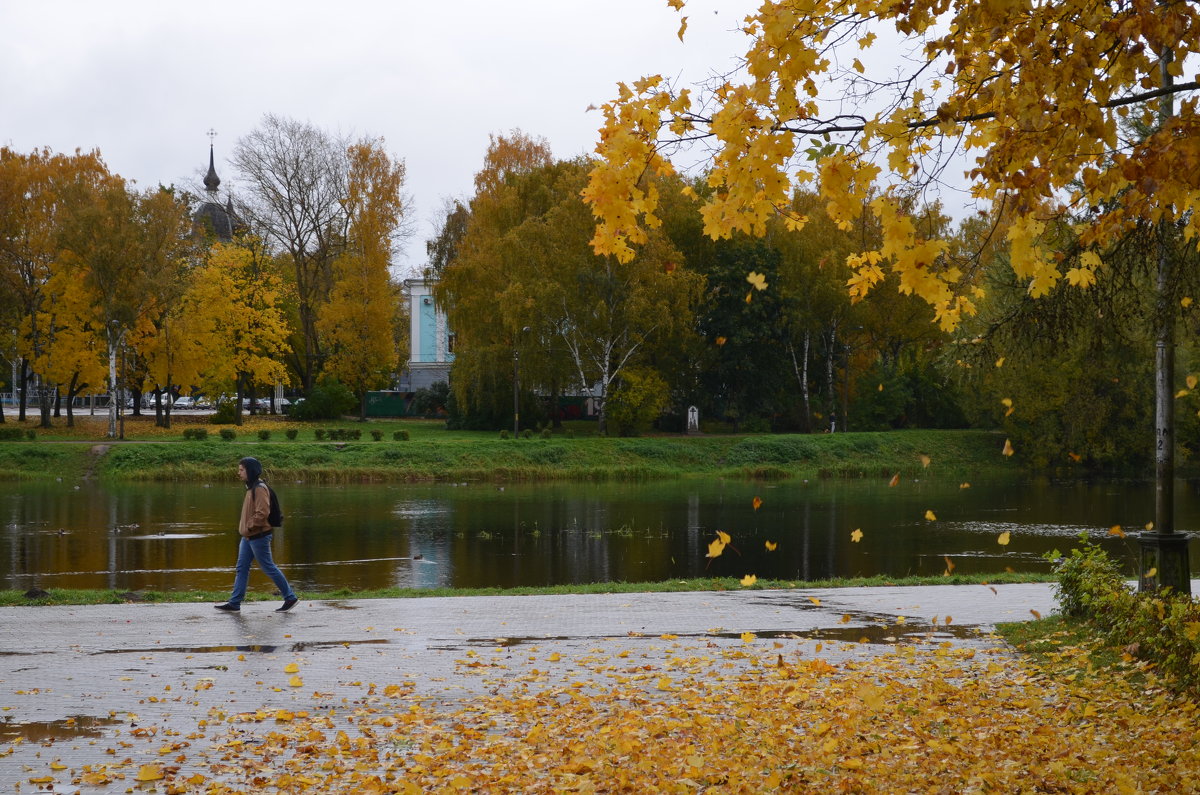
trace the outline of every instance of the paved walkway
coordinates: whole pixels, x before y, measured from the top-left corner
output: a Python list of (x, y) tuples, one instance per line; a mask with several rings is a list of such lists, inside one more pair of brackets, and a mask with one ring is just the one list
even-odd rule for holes
[[(222, 614), (207, 604), (123, 605), (0, 608), (0, 792), (10, 792), (13, 784), (52, 775), (56, 792), (77, 792), (69, 782), (86, 765), (125, 759), (134, 764), (158, 761), (164, 736), (197, 736), (197, 728), (233, 713), (332, 709), (393, 685), (411, 699), (451, 708), (497, 686), (501, 679), (537, 666), (550, 670), (548, 687), (590, 675), (578, 662), (598, 653), (662, 659), (690, 644), (711, 649), (748, 643), (742, 633), (786, 644), (788, 652), (822, 657), (832, 663), (893, 650), (899, 644), (946, 644), (995, 648), (1001, 642), (988, 634), (996, 623), (1050, 614), (1056, 609), (1050, 584), (1014, 584), (682, 593), (304, 601), (290, 614), (275, 614), (276, 602), (244, 604), (241, 614)], [(131, 738), (150, 735), (154, 742), (139, 744)]]

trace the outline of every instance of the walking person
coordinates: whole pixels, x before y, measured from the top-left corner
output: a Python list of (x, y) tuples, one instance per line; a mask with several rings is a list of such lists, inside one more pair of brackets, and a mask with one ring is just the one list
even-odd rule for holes
[(298, 600), (288, 581), (272, 559), (271, 544), (273, 528), (268, 521), (270, 510), (270, 492), (265, 482), (261, 481), (262, 465), (256, 458), (247, 457), (240, 460), (238, 466), (238, 476), (245, 483), (246, 491), (239, 520), (238, 531), (241, 537), (236, 567), (236, 575), (231, 596), (227, 602), (213, 606), (218, 610), (229, 612), (238, 612), (246, 593), (251, 563), (256, 560), (264, 573), (274, 582), (283, 598), (283, 604), (274, 612), (287, 612), (297, 604)]

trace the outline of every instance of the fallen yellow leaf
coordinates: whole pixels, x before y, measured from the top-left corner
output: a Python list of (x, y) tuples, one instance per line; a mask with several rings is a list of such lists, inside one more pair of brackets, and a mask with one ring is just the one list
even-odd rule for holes
[(283, 669), (285, 673), (296, 673), (300, 670), (298, 664), (294, 663), (288, 663)]
[(140, 766), (139, 770), (135, 778), (136, 781), (145, 782), (161, 780), (164, 776), (163, 770), (159, 765), (153, 764), (145, 764)]
[(756, 640), (756, 634), (751, 632), (743, 632), (740, 636), (741, 640), (746, 643), (750, 643)]
[(818, 606), (821, 604), (820, 599), (815, 597), (809, 596), (808, 598), (813, 604)]
[(998, 538), (997, 543), (1002, 546), (1007, 546), (1010, 541), (1010, 531), (1003, 531)]
[(743, 577), (740, 581), (740, 585), (747, 587), (754, 585), (756, 583), (757, 579), (756, 575), (752, 574), (748, 574)]
[(935, 521), (937, 520), (936, 516), (932, 510), (927, 510), (925, 513), (924, 518), (929, 521)]
[(1109, 529), (1107, 535), (1116, 537), (1121, 538), (1126, 538), (1126, 533), (1122, 529), (1120, 525), (1115, 525)]
[(860, 542), (863, 536), (863, 532), (859, 529), (855, 529), (851, 534), (851, 541), (856, 543)]
[(288, 682), (289, 686), (295, 688), (303, 686), (303, 682), (301, 678), (297, 676), (292, 676)]

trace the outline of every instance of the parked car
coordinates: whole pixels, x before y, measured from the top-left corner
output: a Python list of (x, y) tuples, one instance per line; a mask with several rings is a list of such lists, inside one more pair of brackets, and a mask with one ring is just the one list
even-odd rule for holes
[(172, 406), (173, 410), (190, 409), (196, 408), (196, 403), (194, 398), (190, 396), (179, 396), (173, 401)]

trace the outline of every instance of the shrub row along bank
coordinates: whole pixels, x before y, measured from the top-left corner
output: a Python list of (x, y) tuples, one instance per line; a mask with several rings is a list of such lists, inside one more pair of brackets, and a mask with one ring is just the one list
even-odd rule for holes
[[(126, 479), (209, 479), (229, 474), (230, 462), (245, 454), (260, 457), (273, 474), (330, 482), (352, 480), (436, 480), (643, 479), (700, 476), (759, 477), (888, 477), (898, 472), (906, 476), (961, 478), (1016, 472), (1016, 466), (999, 454), (1003, 440), (987, 433), (971, 431), (918, 431), (885, 433), (852, 433), (831, 435), (613, 439), (431, 440), (326, 443), (259, 441), (238, 437), (234, 442), (204, 441), (117, 444), (96, 464), (97, 475)], [(48, 474), (55, 469), (25, 466), (22, 456), (41, 448), (34, 444), (0, 445), (0, 475), (16, 478)], [(61, 456), (87, 458), (87, 446), (55, 445)]]

